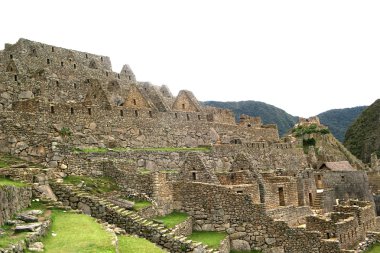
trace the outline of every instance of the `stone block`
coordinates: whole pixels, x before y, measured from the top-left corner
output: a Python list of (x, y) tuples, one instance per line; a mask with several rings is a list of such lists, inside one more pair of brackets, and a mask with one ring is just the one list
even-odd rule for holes
[(248, 242), (243, 240), (232, 240), (231, 243), (231, 249), (237, 251), (249, 251), (251, 250), (250, 246)]

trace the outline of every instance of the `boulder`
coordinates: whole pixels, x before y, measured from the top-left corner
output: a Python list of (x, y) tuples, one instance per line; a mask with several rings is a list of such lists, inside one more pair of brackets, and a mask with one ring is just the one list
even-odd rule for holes
[(241, 251), (249, 251), (251, 250), (250, 246), (248, 242), (243, 240), (232, 240), (231, 243), (231, 248), (232, 250)]
[(43, 252), (44, 250), (44, 244), (41, 242), (35, 242), (31, 244), (30, 244), (28, 248), (29, 251), (36, 252)]
[(42, 197), (45, 197), (51, 199), (55, 201), (57, 201), (57, 198), (52, 190), (49, 185), (39, 185), (37, 188), (36, 186), (36, 190), (41, 193)]
[(78, 204), (78, 209), (82, 210), (84, 214), (91, 215), (91, 210), (90, 206), (87, 205), (87, 204), (80, 202)]

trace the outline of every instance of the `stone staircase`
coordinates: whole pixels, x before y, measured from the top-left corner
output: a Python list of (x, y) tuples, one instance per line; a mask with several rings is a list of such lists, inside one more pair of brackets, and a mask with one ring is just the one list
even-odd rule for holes
[[(68, 203), (75, 198), (80, 202), (87, 203), (91, 208), (91, 216), (113, 224), (131, 234), (135, 234), (145, 238), (173, 252), (189, 252), (212, 253), (219, 253), (218, 250), (208, 248), (208, 246), (201, 243), (190, 240), (185, 236), (177, 236), (169, 229), (162, 225), (146, 219), (142, 217), (137, 213), (114, 204), (107, 200), (82, 191), (75, 186), (70, 184), (60, 183), (51, 183), (52, 187), (56, 190), (58, 198)], [(108, 214), (102, 215), (94, 215), (94, 210), (98, 210), (100, 208)], [(61, 205), (62, 202), (57, 202), (51, 204), (53, 205)], [(172, 247), (167, 245), (172, 244)]]
[(324, 192), (317, 192), (317, 193), (312, 206), (312, 209), (317, 212), (321, 212), (323, 209), (323, 203), (322, 203), (324, 196)]

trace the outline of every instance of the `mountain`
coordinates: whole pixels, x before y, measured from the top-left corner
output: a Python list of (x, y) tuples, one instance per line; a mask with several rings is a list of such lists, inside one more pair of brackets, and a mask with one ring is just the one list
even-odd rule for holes
[[(222, 102), (216, 101), (207, 101), (202, 103), (205, 105), (223, 108), (232, 110), (235, 114), (236, 120), (239, 121), (240, 114), (246, 114), (252, 116), (260, 116), (264, 124), (277, 124), (280, 136), (284, 134), (298, 122), (298, 116), (293, 116), (281, 109), (272, 105), (257, 101)], [(339, 141), (343, 142), (345, 133), (347, 129), (363, 111), (368, 106), (358, 106), (358, 107), (339, 109), (335, 109), (324, 112), (317, 115), (320, 119), (320, 122), (328, 127), (331, 132)]]
[(359, 116), (368, 106), (359, 106), (357, 107), (341, 109), (334, 109), (321, 113), (317, 115), (319, 117), (320, 121), (323, 125), (327, 126), (332, 133), (339, 141), (343, 143), (345, 134), (348, 128)]
[(298, 117), (293, 116), (289, 114), (283, 110), (272, 105), (257, 101), (249, 101), (229, 102), (207, 101), (202, 103), (205, 105), (228, 109), (232, 110), (235, 114), (235, 116), (238, 123), (240, 114), (245, 114), (251, 116), (259, 116), (264, 124), (277, 124), (280, 136), (284, 134), (298, 122)]
[(355, 155), (366, 163), (370, 162), (371, 153), (376, 152), (379, 157), (380, 155), (380, 98), (371, 105), (366, 109), (363, 112), (349, 128), (346, 133), (345, 138), (344, 145)]

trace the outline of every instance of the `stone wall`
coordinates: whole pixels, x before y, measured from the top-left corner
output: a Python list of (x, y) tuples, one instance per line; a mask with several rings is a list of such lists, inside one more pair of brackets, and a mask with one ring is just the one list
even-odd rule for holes
[(173, 252), (191, 252), (197, 248), (205, 248), (204, 245), (186, 240), (186, 238), (181, 236), (176, 236), (163, 227), (150, 221), (141, 218), (136, 212), (130, 211), (112, 204), (106, 200), (93, 196), (87, 194), (78, 190), (76, 187), (57, 183), (51, 183), (52, 188), (60, 201), (74, 209), (81, 209), (85, 213), (109, 223), (114, 224), (130, 233), (143, 237)]
[(219, 253), (229, 253), (231, 248), (230, 241), (230, 240), (229, 236), (226, 236), (226, 238), (222, 240), (218, 249)]
[(298, 175), (297, 179), (297, 183), (298, 189), (297, 187), (298, 195), (298, 205), (301, 206), (313, 206), (317, 194), (316, 191), (316, 186), (314, 178), (314, 174), (312, 170), (309, 169), (304, 171)]
[(328, 218), (322, 217), (315, 217), (311, 216), (307, 218), (306, 229), (312, 231), (320, 231), (323, 239), (333, 239), (339, 241), (342, 249), (348, 249), (355, 248), (359, 242), (363, 241), (366, 235), (359, 229), (358, 224), (358, 220), (353, 216), (349, 214), (343, 213), (329, 213)]
[(265, 204), (266, 208), (271, 209), (277, 208), (283, 206), (297, 206), (298, 204), (297, 182), (294, 178), (281, 176), (263, 176), (265, 184)]
[(363, 231), (368, 231), (376, 227), (376, 217), (375, 208), (372, 202), (362, 201), (351, 200), (343, 202), (340, 205), (334, 206), (334, 211), (339, 212), (351, 213), (355, 215), (358, 220), (358, 223), (361, 227)]
[[(59, 155), (53, 149), (56, 144), (64, 144), (70, 147), (158, 147), (194, 147), (200, 145), (208, 145), (216, 141), (212, 133), (216, 131), (221, 137), (223, 143), (227, 144), (238, 139), (243, 142), (252, 142), (262, 138), (271, 141), (279, 140), (277, 131), (273, 129), (257, 128), (243, 128), (238, 126), (205, 122), (198, 119), (198, 115), (186, 113), (184, 117), (190, 116), (190, 120), (181, 120), (182, 111), (177, 113), (178, 119), (173, 120), (173, 115), (166, 113), (156, 113), (142, 110), (137, 112), (140, 116), (136, 117), (136, 110), (125, 109), (121, 117), (119, 108), (115, 111), (103, 111), (95, 107), (91, 107), (91, 115), (89, 115), (89, 108), (73, 108), (79, 114), (70, 114), (71, 107), (54, 106), (54, 113), (25, 113), (1, 112), (0, 119), (3, 133), (0, 137), (2, 152), (9, 152), (30, 160), (39, 161), (49, 161), (54, 160), (54, 155)], [(67, 129), (71, 137), (67, 136), (60, 130)], [(52, 107), (45, 109), (50, 112)], [(58, 159), (58, 164), (62, 161)]]
[(296, 226), (307, 223), (306, 222), (306, 217), (314, 215), (314, 213), (309, 206), (295, 207), (297, 206), (289, 206), (285, 207), (282, 207), (270, 210), (266, 212), (269, 216), (275, 220), (279, 220), (284, 221), (290, 226)]
[[(290, 228), (284, 221), (275, 221), (267, 215), (263, 204), (254, 204), (249, 195), (239, 194), (223, 186), (219, 186), (202, 183), (177, 182), (173, 184), (173, 192), (174, 208), (180, 210), (184, 211), (192, 216), (194, 220), (194, 230), (203, 230), (226, 231), (230, 236), (232, 249), (237, 245), (245, 245), (245, 250), (256, 249), (265, 252), (287, 252), (297, 253), (306, 252), (339, 252), (339, 244), (335, 244), (329, 248), (321, 239), (320, 232), (309, 232), (301, 228)], [(327, 251), (320, 251), (320, 247), (325, 247)]]
[(5, 186), (0, 186), (0, 226), (4, 224), (4, 222), (12, 217), (18, 211), (29, 206), (31, 201), (32, 195), (32, 191), (31, 187), (25, 187)]
[(341, 199), (358, 199), (368, 201), (373, 201), (373, 198), (369, 188), (367, 175), (365, 171), (325, 171), (322, 178), (324, 188), (330, 188), (334, 189), (335, 194), (336, 198)]
[(193, 218), (190, 216), (184, 221), (179, 224), (176, 225), (172, 230), (172, 231), (176, 236), (180, 236), (181, 235), (186, 236), (191, 235), (193, 230), (192, 231), (193, 223)]

